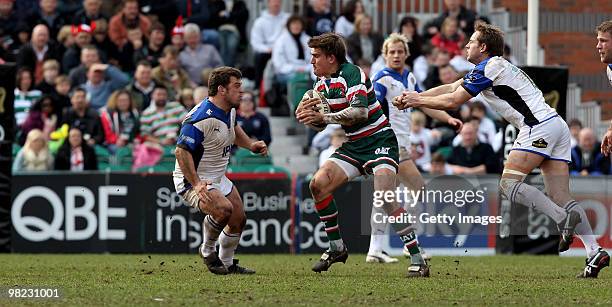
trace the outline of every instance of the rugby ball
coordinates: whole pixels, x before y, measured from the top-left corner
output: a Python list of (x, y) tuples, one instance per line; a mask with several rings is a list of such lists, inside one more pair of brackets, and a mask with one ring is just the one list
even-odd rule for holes
[(326, 114), (331, 113), (331, 109), (327, 100), (322, 93), (319, 92), (311, 89), (304, 94), (302, 99), (303, 101), (312, 98), (318, 98), (322, 101), (313, 108), (314, 111), (317, 111), (323, 114)]

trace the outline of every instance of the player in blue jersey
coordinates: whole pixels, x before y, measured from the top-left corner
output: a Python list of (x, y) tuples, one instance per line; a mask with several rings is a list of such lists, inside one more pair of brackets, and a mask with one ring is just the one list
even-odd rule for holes
[[(502, 57), (504, 44), (503, 34), (498, 28), (482, 23), (475, 25), (475, 31), (466, 46), (468, 61), (475, 64), (475, 68), (455, 83), (434, 88), (422, 93), (405, 92), (393, 101), (401, 109), (412, 107), (427, 107), (439, 109), (454, 109), (480, 93), (483, 99), (509, 122), (518, 129), (519, 133), (508, 156), (499, 186), (502, 194), (512, 202), (533, 208), (551, 217), (558, 225), (560, 232), (559, 252), (567, 251), (576, 232), (586, 248), (587, 256), (586, 267), (579, 276), (596, 278), (600, 270), (609, 265), (610, 255), (598, 245), (584, 210), (570, 195), (569, 190), (570, 135), (568, 126), (544, 100), (542, 93), (525, 73)], [(542, 170), (547, 195), (535, 188), (522, 182), (527, 175), (537, 166)]]
[[(597, 28), (597, 48), (600, 55), (601, 62), (607, 64), (607, 76), (611, 86), (612, 86), (612, 20), (608, 20), (601, 23)], [(609, 155), (612, 151), (612, 120), (610, 126), (607, 131), (601, 142), (601, 151), (605, 156)]]
[[(241, 233), (246, 222), (246, 218), (241, 198), (236, 188), (225, 175), (233, 144), (256, 153), (267, 155), (267, 147), (263, 141), (252, 141), (235, 121), (236, 108), (240, 105), (242, 93), (241, 74), (238, 69), (227, 67), (220, 67), (212, 71), (209, 81), (209, 97), (200, 103), (189, 112), (184, 121), (177, 141), (176, 156), (177, 161), (173, 177), (176, 191), (190, 207), (196, 208), (206, 215), (202, 224), (203, 230), (203, 242), (199, 250), (200, 255), (210, 271), (216, 274), (254, 274), (253, 270), (239, 266), (237, 261), (233, 257), (240, 240)], [(218, 240), (220, 247), (217, 255), (216, 246)]]
[[(410, 146), (411, 112), (410, 108), (400, 110), (391, 103), (394, 97), (400, 96), (404, 90), (421, 92), (415, 77), (405, 66), (405, 61), (410, 54), (408, 46), (408, 40), (400, 34), (393, 33), (383, 42), (382, 54), (385, 61), (385, 68), (376, 74), (372, 79), (376, 96), (385, 114), (389, 119), (391, 126), (397, 138), (399, 149), (399, 167), (398, 176), (401, 182), (409, 189), (419, 191), (424, 185), (424, 181), (415, 164), (410, 157)], [(393, 263), (398, 262), (396, 258), (389, 257), (383, 250), (384, 232), (386, 228), (386, 223), (375, 223), (372, 217), (371, 222), (371, 231), (370, 246), (365, 262)], [(447, 123), (457, 130), (461, 129), (462, 125), (461, 121), (450, 116), (444, 111), (426, 108), (422, 108), (423, 112), (443, 123)], [(373, 206), (372, 216), (377, 213), (384, 214), (382, 208)], [(421, 253), (425, 259), (429, 258), (421, 249)], [(404, 249), (405, 255), (408, 250)]]

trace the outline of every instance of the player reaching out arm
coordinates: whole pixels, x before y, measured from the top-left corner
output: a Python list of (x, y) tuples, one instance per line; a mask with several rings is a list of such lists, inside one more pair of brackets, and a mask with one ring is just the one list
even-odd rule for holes
[[(468, 60), (477, 66), (451, 87), (437, 88), (424, 93), (407, 92), (393, 101), (399, 109), (411, 107), (427, 107), (437, 109), (454, 109), (480, 93), (485, 101), (520, 131), (508, 156), (500, 183), (500, 189), (503, 195), (512, 202), (533, 208), (547, 215), (557, 223), (560, 233), (559, 252), (565, 252), (572, 243), (575, 232), (583, 242), (587, 256), (587, 264), (580, 276), (596, 278), (600, 270), (609, 265), (610, 257), (598, 244), (584, 210), (572, 197), (569, 192), (569, 171), (568, 164), (571, 160), (570, 136), (568, 126), (544, 100), (542, 93), (524, 72), (501, 57), (503, 52), (503, 33), (495, 27), (480, 23), (475, 26), (475, 31), (466, 46)], [(535, 167), (540, 167), (543, 173), (547, 196), (537, 189), (521, 182)]]
[[(199, 253), (208, 269), (215, 274), (254, 274), (253, 270), (239, 266), (234, 256), (246, 219), (241, 198), (233, 184), (225, 175), (233, 144), (263, 155), (267, 155), (267, 147), (263, 141), (251, 141), (235, 120), (235, 108), (239, 106), (242, 93), (241, 74), (239, 70), (228, 67), (219, 67), (212, 71), (209, 81), (209, 92), (210, 96), (192, 110), (183, 121), (175, 152), (177, 163), (173, 176), (176, 191), (188, 204), (206, 215), (202, 223), (203, 235), (203, 242), (199, 249)], [(217, 255), (216, 246), (218, 240), (220, 248)]]

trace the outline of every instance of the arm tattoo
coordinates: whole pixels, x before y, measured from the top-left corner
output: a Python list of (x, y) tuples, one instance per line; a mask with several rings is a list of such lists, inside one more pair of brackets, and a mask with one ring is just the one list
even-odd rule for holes
[(335, 113), (324, 114), (324, 122), (327, 124), (340, 124), (345, 126), (349, 126), (363, 122), (368, 119), (368, 107), (355, 107), (351, 106), (347, 108)]

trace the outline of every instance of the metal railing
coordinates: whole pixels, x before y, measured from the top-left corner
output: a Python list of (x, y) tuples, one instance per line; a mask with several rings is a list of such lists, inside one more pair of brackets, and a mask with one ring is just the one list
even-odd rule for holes
[(582, 123), (583, 127), (588, 127), (592, 129), (597, 133), (600, 125), (602, 121), (601, 118), (601, 108), (598, 102), (594, 101), (590, 101), (586, 102), (582, 102), (578, 108), (578, 119), (580, 119)]
[(568, 121), (572, 119), (579, 119), (579, 108), (581, 104), (581, 100), (582, 90), (578, 84), (574, 83), (568, 84), (566, 103), (566, 116), (565, 120)]

